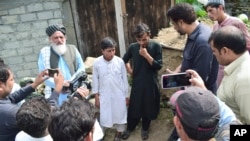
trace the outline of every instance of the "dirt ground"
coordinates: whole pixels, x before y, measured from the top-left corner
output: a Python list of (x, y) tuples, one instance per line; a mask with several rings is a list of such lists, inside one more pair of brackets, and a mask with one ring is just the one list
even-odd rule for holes
[[(149, 131), (149, 137), (147, 141), (167, 141), (168, 138), (174, 126), (172, 121), (173, 115), (170, 110), (169, 108), (161, 108), (160, 114), (159, 115), (157, 119), (151, 122), (151, 125)], [(128, 141), (141, 141), (141, 124), (140, 122), (136, 129), (132, 132), (130, 136), (127, 140)], [(115, 130), (113, 129), (108, 129), (104, 138), (104, 141), (113, 141), (115, 133)]]

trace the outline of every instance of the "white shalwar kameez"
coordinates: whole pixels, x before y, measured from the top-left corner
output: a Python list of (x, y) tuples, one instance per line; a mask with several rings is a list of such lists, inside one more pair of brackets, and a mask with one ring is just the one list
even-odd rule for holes
[(99, 56), (95, 61), (93, 65), (92, 88), (92, 93), (99, 93), (100, 107), (100, 122), (101, 126), (109, 128), (113, 127), (116, 124), (126, 124), (127, 122), (127, 115), (126, 98), (128, 95), (128, 85), (127, 74), (124, 62), (120, 57), (114, 56), (112, 60), (108, 61), (107, 61), (102, 57), (104, 56)]

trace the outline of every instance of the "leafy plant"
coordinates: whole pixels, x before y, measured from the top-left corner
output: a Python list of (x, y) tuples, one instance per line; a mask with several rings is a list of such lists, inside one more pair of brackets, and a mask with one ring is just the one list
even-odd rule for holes
[(201, 17), (201, 18), (206, 16), (207, 14), (204, 8), (203, 9), (203, 4), (197, 0), (176, 0), (176, 3), (188, 3), (192, 5), (193, 6), (196, 13), (197, 17)]

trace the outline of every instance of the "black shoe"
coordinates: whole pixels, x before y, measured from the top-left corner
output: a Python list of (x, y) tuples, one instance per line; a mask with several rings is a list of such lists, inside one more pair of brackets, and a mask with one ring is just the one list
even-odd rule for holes
[(149, 134), (148, 130), (143, 130), (142, 128), (141, 132), (141, 136), (142, 140), (147, 140), (148, 138), (148, 132)]
[(122, 138), (123, 140), (127, 140), (129, 138), (131, 131), (127, 130), (126, 131), (122, 133)]

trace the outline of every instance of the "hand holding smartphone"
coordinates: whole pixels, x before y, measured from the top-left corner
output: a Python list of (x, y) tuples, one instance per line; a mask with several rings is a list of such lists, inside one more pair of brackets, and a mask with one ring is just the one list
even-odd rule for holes
[(58, 70), (56, 69), (48, 69), (49, 77), (54, 77), (54, 74), (57, 73), (58, 75)]
[(185, 72), (181, 73), (171, 74), (166, 74), (162, 75), (161, 80), (163, 90), (164, 89), (176, 88), (179, 87), (189, 86), (192, 84), (189, 81), (190, 78), (191, 80), (191, 75)]

